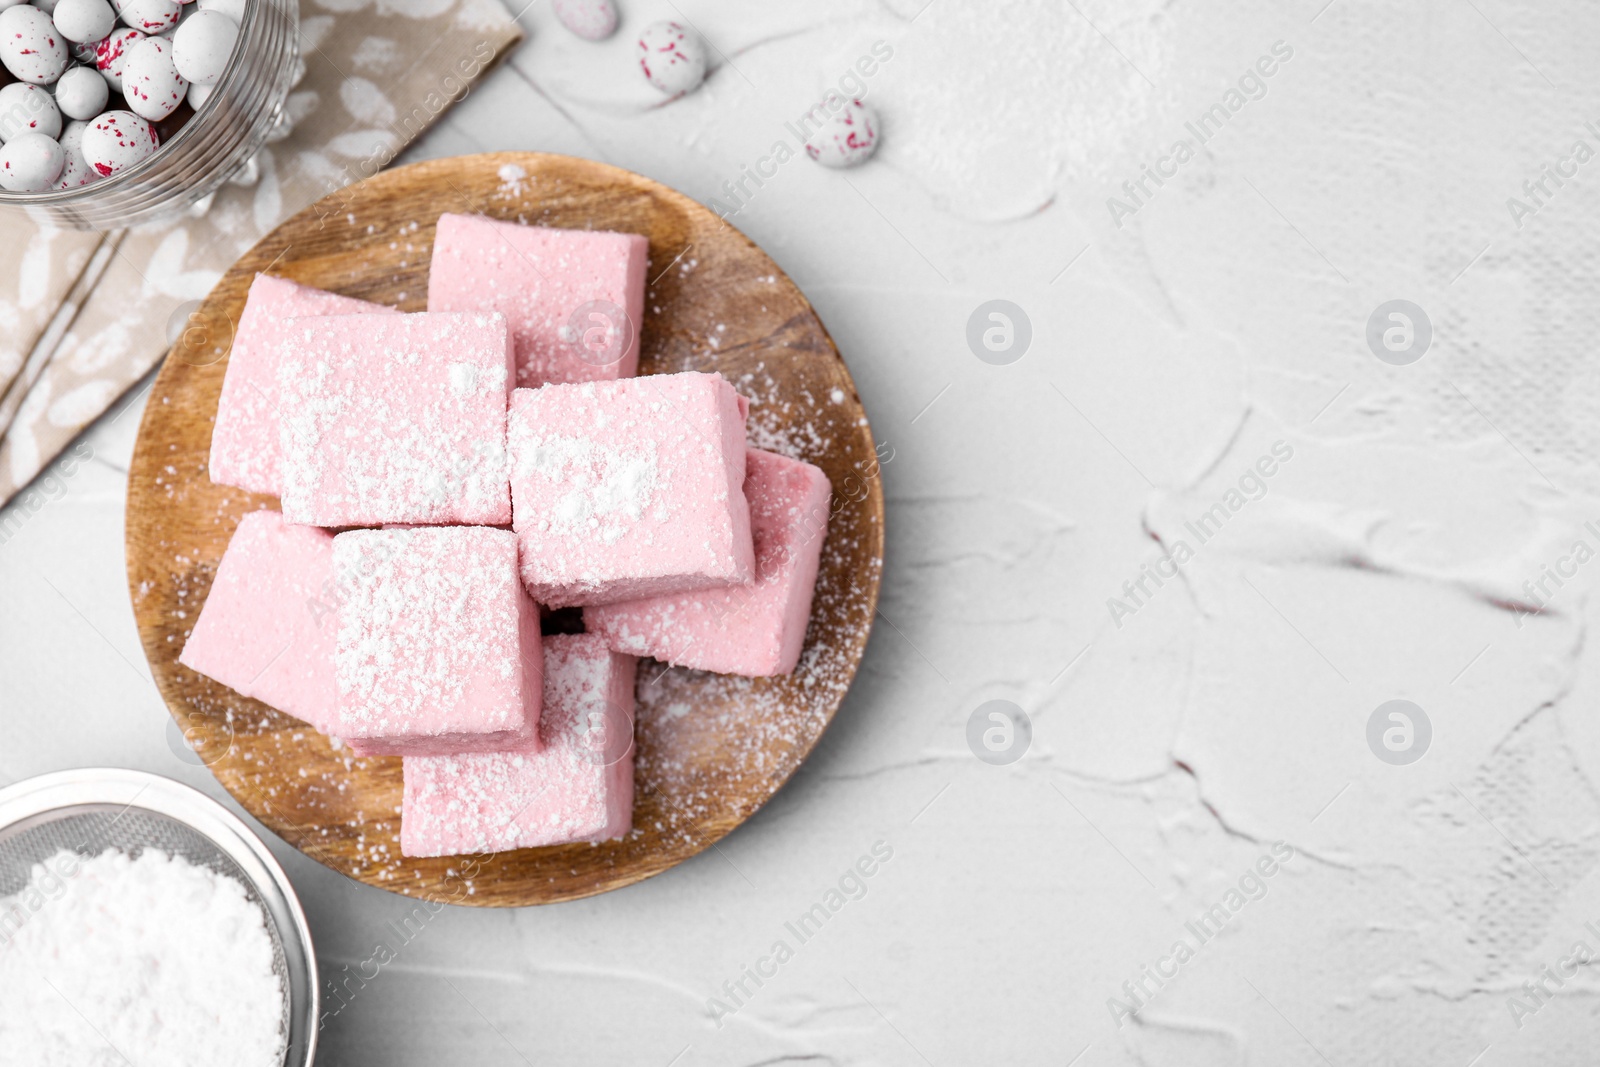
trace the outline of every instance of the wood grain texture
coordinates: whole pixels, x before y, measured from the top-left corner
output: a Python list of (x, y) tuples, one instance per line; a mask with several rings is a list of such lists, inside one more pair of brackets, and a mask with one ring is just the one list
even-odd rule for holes
[[(291, 844), (334, 870), (390, 891), (477, 906), (521, 906), (580, 898), (628, 885), (679, 864), (717, 842), (767, 802), (805, 760), (837, 710), (863, 654), (877, 600), (883, 543), (883, 502), (875, 444), (848, 370), (807, 299), (758, 247), (696, 202), (641, 176), (590, 161), (542, 154), (502, 153), (428, 162), (389, 171), (328, 197), (280, 226), (233, 266), (190, 319), (152, 388), (130, 471), (126, 529), (129, 590), (146, 655), (168, 707), (217, 778), (246, 809)], [(648, 236), (652, 263), (642, 333), (641, 373), (720, 371), (751, 399), (750, 441), (819, 464), (833, 481), (834, 500), (805, 654), (794, 676), (746, 680), (639, 663), (634, 833), (619, 841), (440, 859), (404, 859), (398, 841), (402, 778), (399, 758), (358, 759), (303, 724), (179, 666), (179, 655), (240, 515), (278, 502), (211, 483), (206, 473), (210, 438), (229, 345), (252, 278), (259, 270), (410, 311), (424, 310), (434, 222), (444, 212), (476, 213), (529, 224), (637, 232)]]

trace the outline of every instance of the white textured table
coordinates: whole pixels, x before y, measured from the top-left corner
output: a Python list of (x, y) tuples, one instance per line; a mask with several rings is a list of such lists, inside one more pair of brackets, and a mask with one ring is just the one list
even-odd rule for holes
[[(1594, 7), (1485, 0), (1294, 2), (1009, 4), (1003, 21), (957, 1), (861, 3), (681, 4), (725, 58), (701, 93), (649, 111), (632, 67), (632, 36), (672, 5), (627, 0), (624, 35), (601, 47), (571, 39), (540, 3), (522, 15), (531, 40), (418, 147), (416, 158), (506, 147), (596, 156), (724, 204), (808, 293), (852, 367), (882, 443), (891, 518), (882, 617), (854, 692), (805, 772), (721, 848), (652, 881), (595, 900), (522, 912), (423, 911), (278, 848), (307, 905), (331, 995), (324, 1063), (945, 1064), (1573, 1064), (1591, 1061), (1598, 982), (1577, 958), (1600, 952), (1600, 740), (1595, 642), (1586, 640), (1600, 551), (1594, 231), (1600, 144)], [(142, 398), (85, 438), (93, 453), (0, 548), (0, 773), (6, 781), (71, 765), (120, 764), (165, 773), (221, 796), (206, 770), (182, 759), (139, 652), (122, 577), (123, 478)], [(868, 167), (840, 174), (774, 152), (792, 122), (882, 40), (867, 95), (883, 116), (884, 149)], [(979, 761), (967, 744), (969, 716), (988, 700), (1014, 701), (1034, 724), (1027, 755), (1004, 767)], [(991, 299), (1020, 307), (1032, 340), (1016, 362), (984, 362), (968, 343), (969, 317)], [(838, 908), (803, 942), (788, 925), (843, 885)], [(875, 849), (893, 854), (858, 883), (846, 873)], [(1414, 303), (1407, 327), (1373, 312), (1394, 299)], [(1412, 701), (1408, 719), (1368, 721), (1392, 699)]]

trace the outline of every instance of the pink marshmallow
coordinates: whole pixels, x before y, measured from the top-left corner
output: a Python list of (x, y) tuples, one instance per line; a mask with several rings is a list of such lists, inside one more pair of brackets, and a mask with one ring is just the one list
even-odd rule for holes
[(428, 306), (430, 311), (495, 311), (507, 317), (516, 361), (516, 385), (520, 387), (633, 377), (637, 371), (649, 241), (635, 234), (525, 226), (476, 216), (445, 214), (438, 219), (429, 277)]
[(255, 511), (242, 517), (221, 560), (209, 594), (178, 660), (185, 666), (328, 733), (335, 711), (334, 652), (337, 624), (332, 615), (337, 598), (333, 588), (333, 539), (325, 530), (287, 523), (277, 511)]
[(423, 313), (402, 315), (353, 315), (292, 320), (277, 376), (282, 402), (283, 512), (292, 521), (328, 526), (422, 523), (505, 524), (511, 516), (505, 457), (505, 432), (510, 355), (504, 319), (496, 314)]
[(361, 755), (445, 754), (493, 750), (535, 739), (542, 698), (543, 665), (538, 610), (517, 581), (515, 534), (485, 527), (424, 527), (411, 529), (347, 531), (333, 538), (333, 568), (347, 579), (346, 597), (338, 610), (339, 627), (335, 656), (337, 699), (332, 733), (351, 741)]
[(754, 573), (753, 546), (744, 494), (746, 401), (718, 374), (684, 373), (513, 391), (508, 435), (513, 501), (513, 526), (520, 538), (522, 578), (537, 601), (552, 608), (612, 602), (748, 581)]
[(744, 492), (749, 503), (756, 561), (754, 581), (742, 585), (583, 608), (585, 630), (604, 636), (612, 649), (701, 670), (758, 677), (790, 673), (798, 662), (807, 626), (831, 502), (831, 486), (825, 474), (814, 465), (757, 449), (748, 449)]
[(401, 854), (412, 857), (483, 853), (585, 841), (602, 841), (624, 836), (632, 827), (635, 658), (610, 652), (600, 638), (590, 635), (555, 635), (545, 639), (546, 673), (539, 743), (514, 751), (448, 756), (407, 756), (403, 762), (404, 788), (401, 828)]
[(288, 337), (288, 318), (363, 313), (395, 313), (390, 309), (366, 301), (325, 292), (264, 273), (255, 275), (229, 353), (214, 426), (209, 461), (210, 480), (256, 493), (281, 495), (282, 483), (279, 432), (280, 419), (276, 367)]

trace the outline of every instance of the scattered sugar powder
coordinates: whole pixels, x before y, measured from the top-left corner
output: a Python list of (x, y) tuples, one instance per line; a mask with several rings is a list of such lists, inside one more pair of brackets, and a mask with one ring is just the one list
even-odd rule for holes
[(0, 904), (0, 972), (0, 1044), (5, 1062), (44, 1067), (58, 1064), (264, 1065), (281, 1063), (284, 1044), (282, 1024), (285, 991), (273, 968), (274, 948), (261, 908), (249, 899), (241, 882), (149, 847), (135, 857), (111, 849), (89, 859), (65, 850), (34, 866), (28, 887)]

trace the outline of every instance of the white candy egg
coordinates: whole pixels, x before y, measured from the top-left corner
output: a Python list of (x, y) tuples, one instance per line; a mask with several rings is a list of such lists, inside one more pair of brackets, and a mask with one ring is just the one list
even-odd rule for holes
[(118, 0), (118, 13), (124, 24), (149, 35), (155, 35), (177, 24), (182, 14), (182, 6), (178, 0)]
[(173, 39), (173, 57), (178, 73), (189, 81), (213, 86), (221, 77), (227, 65), (239, 33), (239, 23), (217, 11), (200, 10), (183, 21)]
[(50, 85), (63, 73), (68, 64), (67, 43), (55, 26), (50, 16), (37, 8), (24, 4), (0, 11), (0, 63), (19, 80), (37, 85)]
[(846, 100), (831, 91), (821, 105), (822, 110), (830, 113), (806, 143), (805, 150), (810, 158), (830, 168), (844, 168), (856, 166), (865, 161), (876, 151), (878, 139), (878, 124), (875, 112), (861, 100)]
[(110, 3), (105, 0), (60, 0), (53, 15), (53, 23), (64, 38), (73, 43), (91, 43), (100, 41), (108, 35), (115, 26), (117, 16)]
[(93, 118), (105, 109), (109, 95), (109, 87), (105, 79), (93, 67), (71, 67), (55, 84), (55, 102), (62, 114), (71, 119), (82, 120)]
[(42, 134), (26, 134), (10, 140), (0, 149), (0, 188), (15, 192), (36, 192), (48, 190), (56, 181), (63, 170), (65, 159), (64, 153), (57, 141)]
[(671, 95), (687, 93), (698, 87), (704, 79), (707, 65), (706, 46), (702, 38), (693, 30), (671, 20), (663, 20), (648, 25), (639, 39), (640, 63), (645, 76), (658, 90)]
[(149, 37), (132, 45), (128, 51), (123, 72), (123, 94), (130, 110), (148, 120), (158, 121), (170, 115), (184, 100), (189, 84), (178, 74), (172, 60), (173, 44), (162, 37)]
[[(42, 134), (54, 139), (60, 134), (62, 124), (61, 115), (56, 102), (47, 90), (31, 84), (16, 82), (0, 88), (0, 143), (29, 134)], [(97, 82), (99, 77), (90, 72)]]
[(611, 0), (553, 0), (554, 11), (558, 19), (569, 31), (582, 38), (592, 41), (604, 40), (614, 32), (618, 23), (617, 11)]
[[(0, 11), (22, 4), (27, 0), (0, 0)], [(38, 7), (43, 5), (34, 5)]]
[(82, 136), (82, 154), (88, 166), (100, 176), (110, 176), (129, 168), (153, 154), (158, 146), (157, 134), (148, 122), (132, 112), (119, 110), (105, 112), (89, 124)]
[[(74, 121), (67, 124), (62, 133), (59, 142), (65, 157), (64, 167), (55, 185), (55, 189), (62, 190), (77, 188), (97, 180), (99, 176), (84, 160), (81, 144), (83, 135), (89, 124), (83, 121)], [(104, 84), (103, 80), (96, 75), (94, 79)]]
[(228, 17), (242, 26), (246, 5), (245, 0), (198, 0), (198, 9), (204, 11), (215, 11)]
[(187, 94), (187, 101), (193, 110), (198, 111), (214, 91), (214, 87), (197, 83), (190, 83)]
[(95, 64), (111, 89), (120, 92), (122, 88), (122, 79), (128, 50), (135, 44), (145, 39), (146, 35), (140, 31), (128, 27), (115, 30), (95, 46)]

